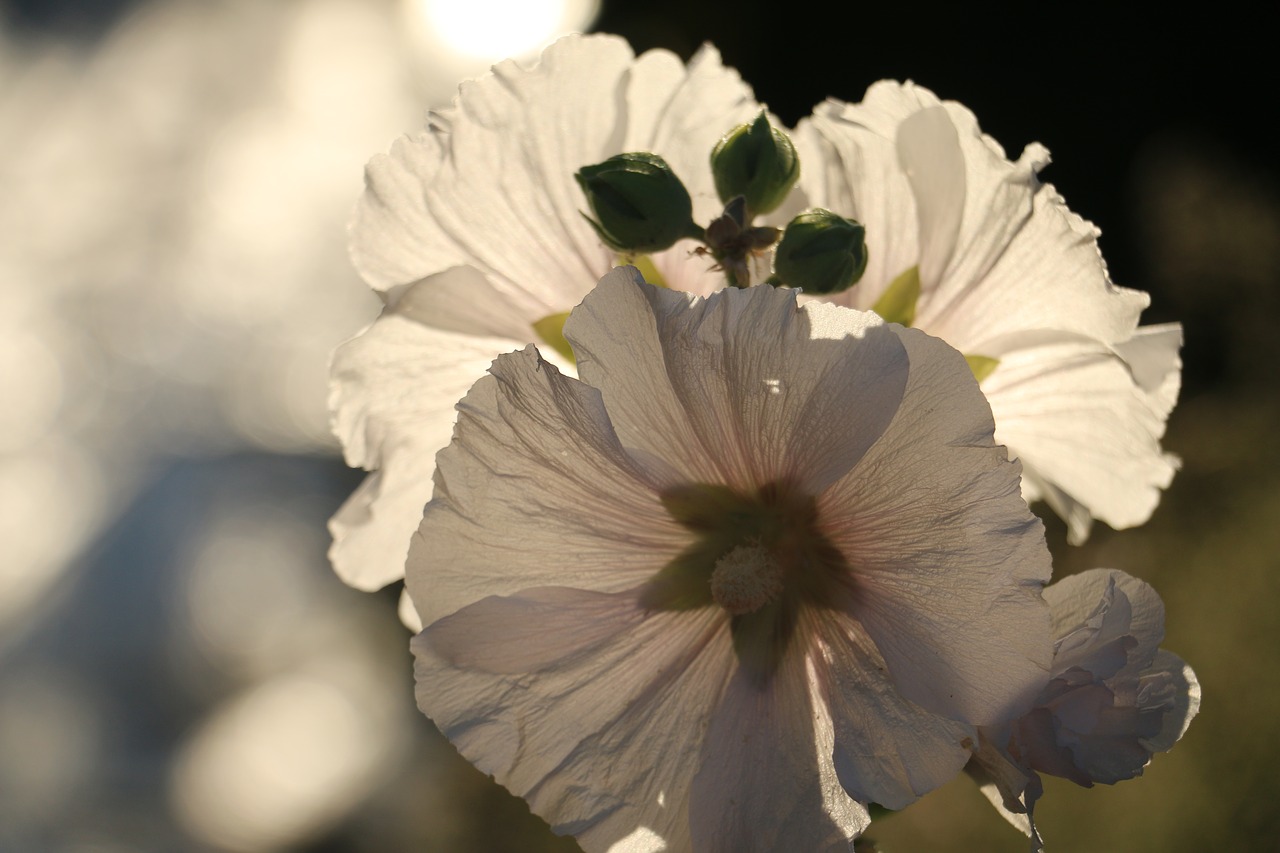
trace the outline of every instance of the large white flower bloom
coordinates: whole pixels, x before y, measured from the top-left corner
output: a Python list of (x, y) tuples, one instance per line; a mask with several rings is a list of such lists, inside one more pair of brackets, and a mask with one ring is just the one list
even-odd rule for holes
[(1181, 738), (1200, 706), (1200, 688), (1192, 669), (1176, 655), (1157, 647), (1163, 638), (1164, 607), (1157, 593), (1144, 582), (1116, 570), (1094, 569), (1064, 579), (1045, 589), (1044, 596), (1051, 609), (1055, 647), (1052, 677), (1030, 713), (1010, 724), (980, 729), (979, 745), (969, 771), (983, 783), (983, 790), (1007, 819), (1031, 837), (1033, 853), (1044, 848), (1033, 821), (1034, 805), (1043, 792), (1039, 772), (1062, 777), (1089, 788), (1096, 783), (1111, 784), (1140, 775), (1154, 753), (1167, 751)]
[(797, 307), (795, 292), (765, 288), (723, 291), (704, 299), (644, 284), (632, 269), (610, 273), (568, 320), (582, 381), (565, 376), (532, 348), (501, 356), (462, 400), (453, 441), (438, 457), (434, 493), (409, 553), (407, 586), (427, 627), (415, 640), (419, 705), (471, 761), (523, 798), (559, 832), (573, 833), (588, 851), (656, 849), (675, 851), (817, 851), (837, 848), (866, 827), (868, 801), (899, 808), (953, 777), (967, 761), (979, 725), (997, 725), (1024, 713), (1045, 685), (1050, 654), (1047, 610), (1039, 594), (1050, 569), (1041, 526), (1020, 497), (1018, 468), (993, 441), (990, 412), (961, 354), (921, 332), (883, 323), (876, 315), (818, 303)]
[[(705, 225), (721, 211), (709, 166), (709, 154), (720, 136), (759, 112), (748, 88), (707, 46), (685, 67), (673, 54), (655, 50), (636, 57), (622, 39), (600, 36), (567, 38), (550, 47), (531, 70), (506, 62), (484, 78), (464, 84), (452, 108), (432, 115), (427, 129), (372, 160), (351, 235), (355, 266), (388, 303), (381, 318), (335, 357), (332, 407), (349, 463), (375, 471), (332, 521), (334, 566), (346, 581), (374, 589), (401, 577), (408, 539), (428, 498), (435, 453), (449, 438), (453, 404), (497, 354), (540, 339), (536, 323), (564, 316), (617, 261), (581, 213), (588, 206), (572, 174), (625, 150), (661, 154), (689, 189), (697, 222)], [(1039, 184), (1034, 174), (1048, 159), (1039, 145), (1011, 164), (966, 109), (910, 84), (874, 85), (860, 106), (826, 102), (793, 133), (801, 156), (801, 182), (773, 219), (778, 225), (809, 205), (822, 205), (865, 223), (871, 260), (861, 284), (837, 299), (858, 308), (874, 307), (893, 282), (919, 284), (913, 323), (995, 370), (982, 378), (1002, 442), (1023, 461), (1025, 496), (1046, 498), (1069, 521), (1074, 539), (1085, 537), (1092, 516), (1121, 528), (1147, 519), (1175, 468), (1158, 443), (1178, 389), (1178, 327), (1136, 327), (1146, 295), (1112, 286), (1096, 248), (1096, 230), (1069, 211), (1051, 187)], [(668, 286), (704, 295), (726, 284), (688, 239), (648, 260)]]

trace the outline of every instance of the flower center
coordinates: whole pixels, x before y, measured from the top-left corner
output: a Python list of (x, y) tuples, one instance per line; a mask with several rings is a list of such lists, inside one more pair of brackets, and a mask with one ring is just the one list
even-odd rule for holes
[(777, 599), (783, 591), (783, 570), (779, 561), (767, 550), (756, 542), (737, 546), (716, 561), (710, 580), (710, 587), (713, 600), (731, 614), (740, 615), (755, 612), (768, 603)]

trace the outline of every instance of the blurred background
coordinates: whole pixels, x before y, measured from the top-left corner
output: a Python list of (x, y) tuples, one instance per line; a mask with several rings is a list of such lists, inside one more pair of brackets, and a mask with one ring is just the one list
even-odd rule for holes
[[(1154, 583), (1168, 606), (1166, 645), (1196, 667), (1205, 707), (1183, 742), (1136, 781), (1086, 791), (1051, 779), (1039, 814), (1051, 851), (1269, 850), (1280, 833), (1280, 628), (1280, 447), (1273, 437), (1280, 419), (1280, 201), (1274, 152), (1273, 44), (1244, 4), (1218, 3), (1184, 19), (1051, 4), (858, 9), (852, 29), (828, 18), (818, 5), (676, 0), (275, 0), (0, 0), (0, 575), (0, 851), (15, 851), (576, 851), (500, 788), (465, 764), (414, 707), (407, 636), (395, 618), (396, 590), (370, 596), (345, 589), (327, 568), (325, 520), (363, 476), (345, 468), (326, 423), (328, 353), (374, 317), (378, 305), (346, 262), (344, 224), (362, 186), (362, 164), (499, 57), (533, 53), (563, 31), (597, 28), (687, 56), (708, 39), (788, 124), (828, 95), (855, 101), (874, 79), (908, 77), (968, 106), (1012, 155), (1040, 140), (1056, 159), (1046, 173), (1075, 210), (1098, 224), (1115, 281), (1152, 292), (1147, 322), (1184, 322), (1185, 387), (1165, 444), (1184, 464), (1151, 523), (1133, 532), (1097, 529), (1085, 547), (1067, 548), (1062, 524), (1047, 518), (1058, 576), (1099, 565), (1120, 568)], [(874, 826), (871, 834), (888, 853), (1026, 849), (964, 778)]]

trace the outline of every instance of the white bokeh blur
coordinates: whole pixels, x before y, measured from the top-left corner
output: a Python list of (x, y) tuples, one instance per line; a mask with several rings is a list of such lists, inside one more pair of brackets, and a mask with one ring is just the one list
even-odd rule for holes
[[(421, 125), (428, 107), (447, 103), (459, 82), (507, 55), (530, 57), (561, 33), (590, 25), (596, 0), (449, 2), (445, 0), (297, 0), (275, 3), (180, 0), (138, 5), (95, 43), (0, 31), (0, 361), (0, 538), (9, 545), (0, 566), (0, 800), (0, 843), (30, 837), (86, 786), (102, 779), (106, 735), (93, 703), (108, 701), (57, 667), (57, 655), (33, 643), (75, 619), (76, 590), (96, 571), (86, 551), (119, 521), (171, 460), (249, 453), (337, 457), (326, 410), (328, 354), (376, 315), (379, 305), (348, 264), (344, 231), (369, 157)], [(352, 606), (324, 563), (323, 510), (232, 503), (195, 521), (191, 539), (155, 577), (173, 579), (162, 626), (175, 673), (217, 673), (216, 684), (174, 685), (206, 701), (161, 771), (176, 824), (193, 839), (228, 850), (273, 850), (315, 835), (350, 811), (397, 762), (396, 744), (415, 713), (391, 667), (407, 667), (407, 652), (384, 658), (405, 635), (371, 630), (360, 620), (395, 619), (385, 608)]]

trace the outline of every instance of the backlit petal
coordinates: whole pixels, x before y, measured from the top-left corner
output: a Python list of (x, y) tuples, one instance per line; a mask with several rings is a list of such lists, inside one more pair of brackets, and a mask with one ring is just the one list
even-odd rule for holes
[(333, 428), (343, 441), (349, 465), (382, 469), (370, 475), (329, 523), (334, 540), (330, 555), (338, 574), (350, 585), (371, 591), (403, 577), (410, 538), (421, 520), (423, 508), (430, 497), (435, 452), (450, 441), (455, 401), (480, 377), (497, 354), (517, 345), (509, 339), (455, 333), (428, 327), (389, 308), (370, 328), (338, 349), (333, 362), (330, 407), (334, 414)]
[(414, 642), (419, 705), (469, 760), (522, 798), (558, 832), (574, 834), (588, 853), (603, 851), (642, 828), (662, 838), (670, 851), (689, 851), (688, 803), (705, 730), (728, 682), (733, 659), (724, 616), (710, 609), (696, 613), (646, 613), (638, 607), (634, 593), (605, 594), (565, 589), (533, 589), (505, 598), (488, 597), (428, 627)]
[(458, 405), (458, 422), (451, 445), (437, 456), (436, 489), (410, 550), (406, 582), (425, 625), (486, 595), (505, 595), (534, 586), (570, 586), (604, 592), (638, 587), (685, 546), (689, 537), (666, 514), (649, 474), (622, 450), (596, 390), (564, 376), (531, 348), (501, 356)]
[(962, 357), (941, 342), (912, 329), (900, 332), (911, 359), (910, 380), (896, 419), (860, 463), (819, 501), (827, 532), (853, 567), (857, 615), (887, 663), (890, 675), (906, 697), (929, 710), (972, 724), (991, 724), (1024, 713), (1047, 680), (1050, 657), (1048, 612), (1039, 593), (1051, 570), (1040, 522), (1032, 516), (1020, 496), (1016, 466), (990, 438), (991, 416)]

